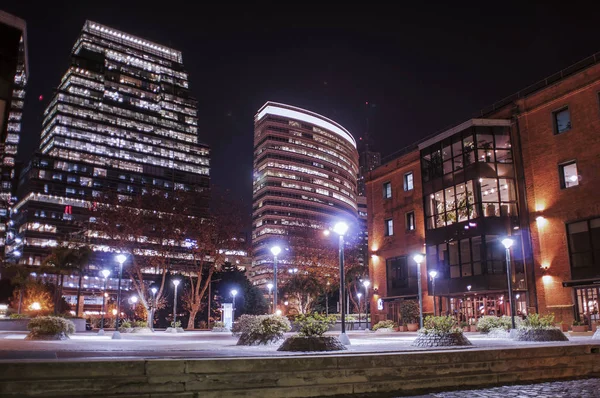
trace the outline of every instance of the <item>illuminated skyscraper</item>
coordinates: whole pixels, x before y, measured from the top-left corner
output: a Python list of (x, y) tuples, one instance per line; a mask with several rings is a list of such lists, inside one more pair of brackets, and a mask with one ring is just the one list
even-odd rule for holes
[(87, 20), (72, 50), (70, 66), (62, 78), (55, 95), (45, 109), (39, 151), (23, 172), (13, 216), (18, 241), (11, 246), (10, 254), (24, 264), (39, 265), (50, 248), (82, 226), (93, 223), (88, 209), (107, 192), (115, 192), (121, 195), (135, 195), (151, 189), (163, 191), (182, 190), (198, 193), (199, 207), (207, 206), (206, 196), (209, 186), (209, 147), (198, 142), (197, 101), (191, 97), (188, 85), (188, 75), (183, 66), (181, 52)]
[(28, 73), (27, 54), (27, 44), (26, 23), (21, 19), (10, 14), (0, 11), (0, 250), (4, 252), (6, 224), (8, 220), (8, 211), (13, 202), (13, 197), (15, 193), (15, 158), (20, 137), (22, 114)]
[(278, 243), (292, 250), (303, 250), (295, 245), (295, 238), (302, 236), (315, 236), (315, 242), (322, 236), (319, 232), (332, 226), (335, 221), (346, 220), (354, 224), (356, 232), (358, 155), (355, 140), (347, 130), (339, 124), (319, 114), (295, 107), (268, 101), (255, 115), (254, 150), (253, 222), (252, 240), (254, 261), (251, 277), (255, 284), (263, 285), (272, 278), (272, 256), (269, 251), (270, 244)]

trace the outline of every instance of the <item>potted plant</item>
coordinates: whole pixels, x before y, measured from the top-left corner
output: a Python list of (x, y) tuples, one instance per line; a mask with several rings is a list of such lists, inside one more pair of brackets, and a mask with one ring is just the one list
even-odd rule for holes
[(405, 300), (400, 303), (400, 314), (402, 319), (402, 323), (407, 326), (408, 331), (416, 331), (419, 329), (419, 325), (418, 320), (420, 315), (419, 311), (419, 307), (418, 303), (414, 300)]
[(460, 327), (462, 328), (463, 332), (469, 332), (470, 330), (469, 324), (468, 323), (463, 321), (463, 322), (460, 323)]
[(583, 322), (575, 320), (572, 324), (572, 331), (575, 332), (579, 333), (586, 332), (588, 331), (588, 327)]
[(397, 327), (397, 331), (400, 332), (404, 332), (408, 331), (408, 329), (406, 325), (405, 326), (403, 322)]

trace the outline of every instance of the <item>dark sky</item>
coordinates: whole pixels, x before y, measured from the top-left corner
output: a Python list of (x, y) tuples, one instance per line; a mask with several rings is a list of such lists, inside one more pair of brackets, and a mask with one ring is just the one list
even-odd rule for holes
[(37, 148), (43, 111), (68, 64), (70, 51), (86, 18), (182, 51), (185, 65), (190, 74), (190, 86), (199, 103), (199, 138), (212, 146), (212, 182), (224, 188), (229, 188), (249, 205), (251, 201), (253, 115), (266, 100), (283, 102), (312, 110), (336, 120), (359, 138), (365, 131), (365, 100), (375, 105), (371, 110), (371, 135), (376, 147), (385, 155), (452, 124), (466, 120), (476, 111), (600, 50), (597, 10), (572, 2), (537, 4), (533, 2), (478, 2), (479, 6), (459, 6), (457, 2), (434, 3), (389, 6), (363, 1), (354, 6), (348, 2), (332, 5), (294, 1), (237, 5), (223, 1), (215, 3), (166, 1), (96, 1), (36, 2), (22, 0), (3, 3), (0, 8), (25, 19), (28, 23), (30, 76), (20, 157), (24, 161)]

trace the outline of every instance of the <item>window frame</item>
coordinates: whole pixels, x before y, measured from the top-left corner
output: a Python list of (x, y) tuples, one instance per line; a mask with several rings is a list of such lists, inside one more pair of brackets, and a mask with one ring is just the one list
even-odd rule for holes
[[(384, 236), (393, 236), (394, 234), (393, 218), (389, 218), (384, 220)], [(391, 224), (391, 232), (390, 229), (390, 222)]]
[[(572, 128), (572, 121), (570, 112), (570, 108), (568, 105), (564, 105), (564, 106), (552, 111), (553, 135), (560, 135), (568, 132), (573, 129)], [(569, 117), (569, 125), (568, 129), (559, 132), (558, 129), (558, 122), (557, 117), (559, 113), (563, 112), (564, 111), (568, 111)]]
[[(404, 191), (406, 192), (413, 191), (414, 189), (414, 175), (413, 171), (412, 171), (405, 173), (403, 177), (403, 181)], [(411, 186), (412, 187), (408, 188), (408, 182), (407, 177), (410, 176), (411, 176)]]
[[(388, 181), (383, 183), (383, 188), (382, 192), (383, 196), (383, 199), (391, 199), (393, 194), (392, 190), (392, 186), (391, 181)], [(389, 197), (388, 194), (388, 186), (389, 188)]]
[(561, 190), (570, 189), (579, 186), (579, 179), (578, 177), (577, 184), (570, 186), (567, 187), (566, 184), (564, 169), (566, 166), (575, 165), (577, 169), (577, 176), (579, 176), (579, 171), (577, 167), (577, 161), (576, 159), (565, 162), (559, 163), (558, 165), (559, 181)]

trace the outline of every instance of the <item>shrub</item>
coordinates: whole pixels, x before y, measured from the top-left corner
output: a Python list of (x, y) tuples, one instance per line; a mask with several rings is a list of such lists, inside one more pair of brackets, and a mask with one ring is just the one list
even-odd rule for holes
[(63, 334), (68, 336), (75, 333), (75, 326), (73, 322), (60, 317), (50, 316), (42, 316), (31, 319), (27, 326), (31, 336), (47, 336)]
[(300, 315), (296, 318), (296, 322), (299, 326), (299, 336), (306, 337), (319, 337), (329, 330), (330, 327), (336, 323), (336, 317), (333, 315), (328, 316), (315, 313), (314, 314)]
[(30, 316), (25, 314), (20, 314), (14, 313), (9, 316), (9, 319), (25, 319), (30, 318)]
[(427, 316), (424, 321), (424, 327), (420, 330), (428, 334), (439, 334), (458, 333), (462, 333), (462, 329), (457, 327), (455, 319), (451, 316)]
[[(511, 317), (507, 316), (503, 316), (499, 317), (495, 316), (484, 316), (478, 319), (477, 326), (477, 330), (483, 333), (489, 333), (491, 329), (496, 329), (500, 328), (504, 329), (508, 331), (512, 328), (512, 324)], [(521, 318), (515, 317), (515, 326), (518, 327), (522, 324)]]
[(460, 326), (461, 328), (468, 327), (469, 325), (468, 323), (463, 321), (464, 322), (460, 322)]
[(580, 321), (575, 320), (572, 322), (572, 326), (584, 326), (584, 323)]
[(122, 331), (127, 329), (131, 329), (132, 327), (132, 325), (130, 321), (126, 320), (124, 321), (122, 321), (119, 326), (119, 331)]
[(171, 322), (171, 327), (174, 328), (181, 328), (181, 321), (173, 321), (175, 322)]
[(405, 325), (409, 323), (417, 323), (416, 320), (420, 317), (420, 312), (418, 302), (414, 300), (405, 300), (400, 303), (400, 312), (402, 323)]
[(144, 328), (148, 327), (148, 325), (147, 321), (143, 321), (139, 320), (133, 322), (133, 327), (136, 328)]
[(553, 314), (545, 315), (534, 314), (530, 314), (523, 322), (519, 328), (524, 329), (536, 329), (540, 330), (545, 329), (552, 329), (556, 328), (554, 327), (555, 318)]
[(383, 320), (385, 321), (380, 321), (372, 327), (373, 331), (384, 328), (393, 328), (397, 325), (391, 320)]
[(216, 321), (218, 322), (214, 322), (213, 327), (216, 328), (224, 328), (225, 326), (224, 322)]
[(283, 338), (285, 332), (291, 330), (291, 326), (289, 320), (285, 317), (277, 315), (242, 315), (234, 325), (232, 331), (234, 336), (240, 336), (237, 345), (265, 345), (274, 342)]

